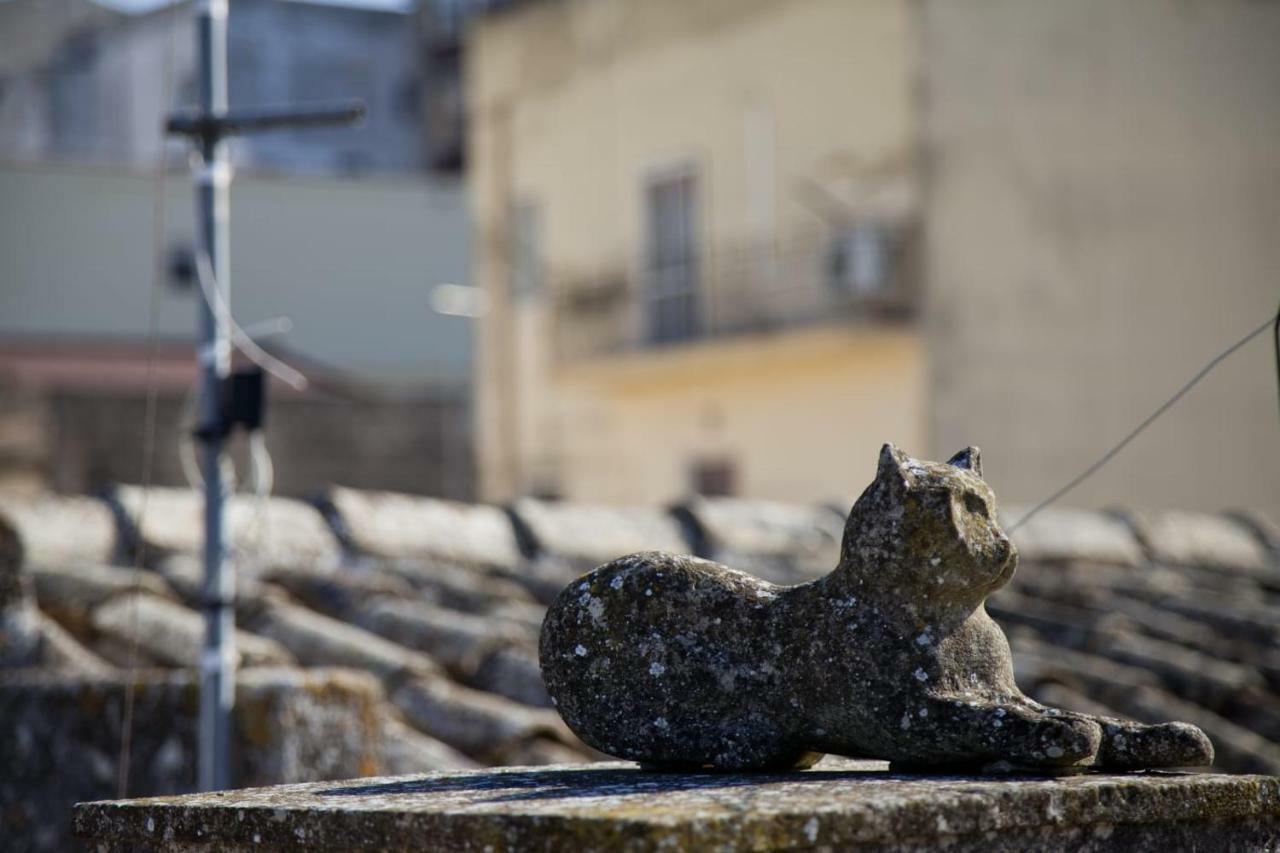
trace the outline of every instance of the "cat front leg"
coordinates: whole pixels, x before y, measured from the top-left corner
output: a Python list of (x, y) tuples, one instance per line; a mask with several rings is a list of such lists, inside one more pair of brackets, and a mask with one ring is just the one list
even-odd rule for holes
[(923, 707), (927, 713), (911, 723), (917, 730), (929, 721), (924, 739), (936, 748), (937, 759), (927, 758), (928, 763), (994, 763), (1003, 761), (1021, 767), (1065, 767), (1090, 764), (1096, 758), (1102, 739), (1102, 731), (1098, 723), (1088, 718), (1056, 715), (1015, 702), (977, 700), (967, 697), (938, 697), (928, 701)]
[(1124, 770), (1178, 767), (1196, 767), (1212, 765), (1214, 755), (1213, 746), (1208, 737), (1197, 726), (1179, 722), (1147, 724), (1100, 715), (1080, 713), (1050, 708), (1026, 697), (1025, 702), (1030, 709), (1063, 719), (1074, 719), (1094, 722), (1101, 727), (1102, 738), (1097, 757), (1097, 766), (1105, 769)]

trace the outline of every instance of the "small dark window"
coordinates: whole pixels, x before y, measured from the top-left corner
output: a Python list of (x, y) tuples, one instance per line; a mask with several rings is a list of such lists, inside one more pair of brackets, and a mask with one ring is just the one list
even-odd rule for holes
[(692, 469), (693, 488), (696, 493), (705, 496), (731, 496), (736, 494), (737, 480), (736, 465), (729, 459), (701, 459), (694, 462)]
[(168, 253), (167, 268), (169, 285), (174, 289), (184, 291), (191, 289), (194, 282), (196, 273), (193, 249), (188, 245), (178, 245), (170, 248)]
[(513, 299), (520, 300), (535, 297), (542, 292), (543, 284), (542, 245), (542, 225), (540, 209), (536, 203), (527, 198), (512, 205), (510, 215), (508, 256), (509, 260), (509, 286)]
[(415, 77), (408, 77), (400, 81), (396, 91), (395, 106), (397, 117), (405, 121), (417, 121), (422, 114), (422, 88), (421, 81)]
[(699, 256), (697, 238), (697, 183), (695, 174), (689, 169), (653, 181), (646, 189), (646, 229), (644, 272), (646, 302), (647, 338), (652, 343), (680, 341), (696, 337), (701, 332), (701, 309), (699, 297)]
[(829, 257), (829, 268), (832, 286), (842, 292), (854, 295), (869, 295), (881, 292), (888, 286), (892, 273), (890, 236), (886, 228), (878, 224), (864, 223), (846, 229), (836, 234), (832, 242)]

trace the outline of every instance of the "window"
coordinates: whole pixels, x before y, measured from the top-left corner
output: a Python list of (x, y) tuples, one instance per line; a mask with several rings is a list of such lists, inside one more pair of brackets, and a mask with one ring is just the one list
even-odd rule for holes
[(692, 466), (692, 483), (695, 493), (704, 496), (733, 496), (736, 490), (737, 470), (732, 460), (720, 458), (712, 459), (704, 458), (695, 461)]
[(190, 290), (195, 281), (196, 271), (196, 264), (194, 251), (191, 245), (185, 242), (171, 246), (168, 251), (167, 262), (168, 282), (174, 290), (183, 291)]
[(692, 171), (686, 170), (663, 177), (649, 184), (646, 191), (646, 229), (644, 268), (647, 340), (652, 343), (679, 341), (693, 338), (700, 332), (701, 322), (698, 286), (699, 270), (696, 218), (697, 214), (696, 177)]
[(841, 292), (862, 296), (881, 292), (888, 286), (892, 272), (890, 255), (889, 236), (885, 227), (878, 224), (862, 223), (848, 228), (838, 233), (833, 240), (829, 257), (829, 265), (832, 286)]
[(513, 300), (525, 300), (540, 294), (543, 286), (541, 218), (539, 206), (527, 199), (514, 203), (510, 213), (508, 257), (509, 261), (509, 287)]

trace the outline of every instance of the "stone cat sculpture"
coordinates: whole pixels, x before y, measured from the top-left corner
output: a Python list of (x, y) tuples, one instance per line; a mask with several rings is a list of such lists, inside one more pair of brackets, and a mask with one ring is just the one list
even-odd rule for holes
[(997, 524), (993, 493), (982, 479), (978, 449), (970, 447), (944, 464), (914, 460), (891, 445), (883, 446), (875, 480), (858, 499), (846, 522), (839, 565), (830, 575), (809, 583), (783, 588), (708, 560), (655, 552), (634, 554), (601, 566), (568, 586), (548, 611), (541, 634), (540, 659), (546, 686), (564, 720), (585, 742), (603, 752), (658, 768), (779, 769), (807, 767), (825, 752), (925, 767), (1054, 768), (1095, 765), (1115, 769), (1208, 765), (1213, 748), (1202, 731), (1185, 723), (1146, 725), (1047, 708), (1022, 694), (1014, 682), (1009, 644), (983, 607), (986, 598), (1010, 579), (1017, 563), (1016, 549)]

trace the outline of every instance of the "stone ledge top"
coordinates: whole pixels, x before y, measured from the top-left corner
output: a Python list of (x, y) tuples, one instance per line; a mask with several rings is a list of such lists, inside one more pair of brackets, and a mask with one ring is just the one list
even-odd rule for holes
[(651, 773), (623, 761), (574, 766), (509, 768), (295, 785), (77, 805), (73, 819), (75, 833), (105, 849), (238, 850), (299, 847), (347, 849), (530, 850), (837, 849), (913, 850), (946, 841), (952, 849), (1002, 850), (1070, 837), (1080, 849), (1167, 849), (1170, 841), (1236, 838), (1238, 832), (1266, 832), (1274, 840), (1280, 812), (1280, 777), (1152, 772), (1122, 775), (1026, 776), (923, 776), (891, 773), (884, 762), (825, 759), (812, 770), (781, 774)]

